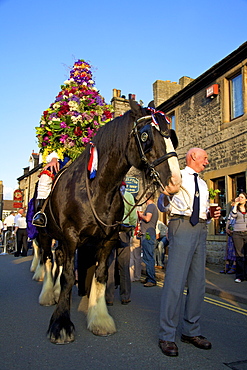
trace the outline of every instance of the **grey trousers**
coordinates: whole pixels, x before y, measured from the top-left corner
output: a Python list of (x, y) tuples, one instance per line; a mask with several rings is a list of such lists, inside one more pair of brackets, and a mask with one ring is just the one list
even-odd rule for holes
[(175, 220), (170, 220), (168, 228), (169, 248), (168, 260), (164, 284), (161, 298), (160, 325), (159, 338), (163, 340), (174, 342), (181, 312), (183, 294), (186, 283), (188, 288), (183, 316), (182, 330), (182, 334), (189, 336), (196, 336), (201, 335), (201, 331), (199, 322), (205, 291), (205, 272), (207, 227), (206, 222), (199, 222), (196, 226), (192, 226), (188, 220), (178, 218)]

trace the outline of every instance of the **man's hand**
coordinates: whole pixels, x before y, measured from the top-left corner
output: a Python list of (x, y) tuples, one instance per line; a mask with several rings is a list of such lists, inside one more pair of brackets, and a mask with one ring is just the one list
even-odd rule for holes
[(214, 217), (212, 218), (216, 219), (220, 219), (219, 218), (221, 215), (221, 207), (218, 206), (216, 209), (216, 211), (214, 213)]
[(45, 170), (49, 168), (51, 173), (57, 173), (59, 171), (60, 165), (57, 159), (58, 158), (53, 158), (51, 161), (44, 166), (43, 170)]

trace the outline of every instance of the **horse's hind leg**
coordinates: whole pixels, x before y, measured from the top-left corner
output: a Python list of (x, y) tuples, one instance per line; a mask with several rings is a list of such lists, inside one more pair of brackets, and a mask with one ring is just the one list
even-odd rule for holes
[(33, 240), (32, 244), (33, 246), (34, 254), (30, 269), (31, 272), (35, 272), (36, 269), (38, 265), (39, 261), (39, 248), (36, 242), (36, 240)]
[(105, 298), (105, 294), (106, 284), (97, 281), (94, 274), (92, 282), (90, 294), (89, 299), (87, 319), (88, 323), (88, 329), (94, 334), (100, 336), (107, 336), (115, 333), (116, 329), (115, 324), (113, 318), (109, 315), (106, 304)]
[(52, 239), (48, 237), (43, 237), (43, 239), (41, 239), (43, 249), (42, 250), (42, 259), (44, 267), (45, 274), (44, 277), (42, 289), (39, 298), (39, 302), (41, 305), (48, 306), (53, 305), (55, 304), (54, 289), (54, 283), (52, 273), (52, 263), (53, 257), (52, 259), (51, 245)]
[(63, 269), (63, 255), (62, 250), (58, 248), (55, 252), (55, 261), (54, 265), (56, 265), (56, 270), (53, 274), (54, 280), (55, 281), (53, 291), (54, 289), (54, 298), (56, 303), (58, 302), (61, 290), (61, 281), (60, 283), (61, 276)]
[(50, 306), (55, 304), (54, 287), (54, 283), (52, 273), (52, 261), (49, 257), (45, 263), (45, 275), (44, 277), (42, 289), (39, 297), (39, 301), (40, 305), (46, 306)]

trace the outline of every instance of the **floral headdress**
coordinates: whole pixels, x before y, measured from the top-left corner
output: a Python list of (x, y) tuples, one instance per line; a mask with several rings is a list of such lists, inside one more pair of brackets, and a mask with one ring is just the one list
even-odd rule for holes
[(36, 128), (38, 143), (40, 150), (43, 155), (44, 163), (48, 154), (55, 151), (58, 155), (61, 160), (67, 155), (73, 160), (78, 157), (85, 148), (87, 144), (96, 133), (101, 126), (112, 119), (112, 115), (113, 109), (111, 105), (107, 105), (97, 89), (94, 85), (92, 78), (91, 65), (81, 59), (74, 63), (73, 69), (70, 72), (70, 78), (66, 80), (55, 100), (48, 109), (44, 111), (40, 121), (40, 126)]

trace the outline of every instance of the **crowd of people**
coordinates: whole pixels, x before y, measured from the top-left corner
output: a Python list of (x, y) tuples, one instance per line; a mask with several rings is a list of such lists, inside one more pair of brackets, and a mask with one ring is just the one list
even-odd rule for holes
[(20, 208), (17, 212), (13, 211), (12, 210), (9, 214), (0, 224), (2, 240), (2, 244), (6, 243), (5, 242), (6, 237), (6, 233), (9, 232), (16, 237), (16, 241), (14, 256), (16, 257), (23, 256), (27, 256), (28, 248), (28, 239), (27, 226), (25, 209), (24, 208)]

